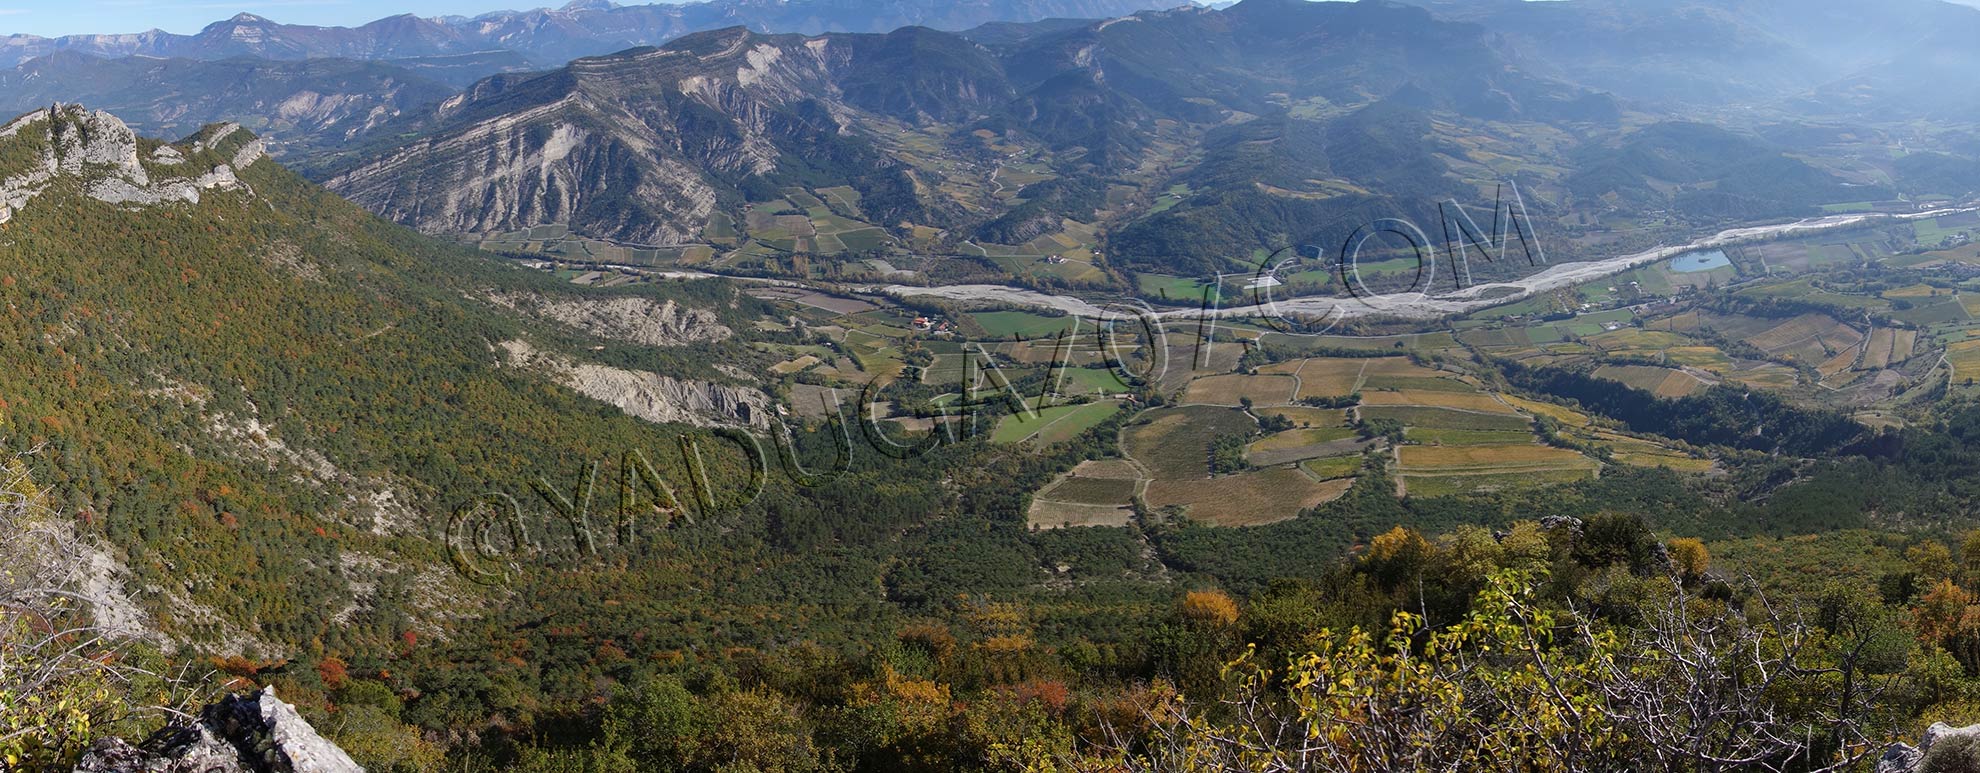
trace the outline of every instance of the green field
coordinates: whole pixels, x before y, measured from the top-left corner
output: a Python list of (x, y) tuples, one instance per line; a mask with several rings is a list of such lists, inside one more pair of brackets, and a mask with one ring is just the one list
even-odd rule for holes
[(1129, 387), (1123, 383), (1113, 368), (1100, 368), (1066, 367), (1061, 372), (1060, 392), (1064, 394), (1116, 394), (1129, 391)]
[(1572, 482), (1589, 478), (1593, 472), (1585, 469), (1550, 469), (1523, 471), (1514, 473), (1428, 476), (1405, 475), (1405, 485), (1411, 497), (1435, 497), (1484, 490), (1504, 490)]
[(1038, 443), (1047, 444), (1069, 440), (1103, 421), (1119, 409), (1121, 404), (1115, 401), (1100, 401), (1081, 405), (1053, 406), (1036, 411), (1036, 415), (1013, 414), (1002, 419), (991, 435), (991, 443), (1006, 444), (1035, 439)]
[(1349, 455), (1307, 460), (1301, 463), (1300, 467), (1320, 480), (1328, 480), (1353, 476), (1360, 472), (1364, 463), (1361, 455)]
[(1533, 442), (1533, 433), (1525, 431), (1457, 429), (1422, 427), (1407, 427), (1405, 438), (1411, 441), (1426, 444), (1451, 445), (1489, 445)]
[(1198, 279), (1154, 274), (1137, 274), (1136, 279), (1140, 293), (1146, 297), (1163, 299), (1176, 304), (1191, 305), (1204, 303), (1206, 290), (1211, 285)]
[(970, 315), (984, 330), (990, 336), (1001, 338), (1018, 337), (1033, 338), (1052, 336), (1071, 328), (1075, 323), (1074, 317), (1064, 316), (1053, 317), (1024, 311), (994, 311), (974, 313)]

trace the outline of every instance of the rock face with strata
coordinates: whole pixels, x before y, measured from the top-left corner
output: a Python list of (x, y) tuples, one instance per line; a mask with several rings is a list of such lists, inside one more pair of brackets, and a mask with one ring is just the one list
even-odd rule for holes
[[(952, 118), (986, 113), (1012, 94), (988, 52), (959, 37), (914, 28), (883, 35), (764, 35), (733, 28), (686, 36), (666, 46), (577, 60), (551, 73), (494, 76), (393, 129), (416, 137), (402, 146), (332, 174), (325, 186), (383, 216), (431, 233), (497, 233), (561, 223), (578, 235), (636, 245), (667, 245), (698, 241), (711, 215), (743, 198), (744, 180), (825, 168), (865, 195), (866, 215), (883, 224), (927, 218), (908, 167), (880, 150), (853, 117), (872, 112), (911, 122), (933, 113)], [(898, 73), (900, 50), (933, 46), (950, 53), (934, 61), (963, 63), (917, 89), (876, 89)]]
[(232, 695), (204, 709), (196, 721), (182, 722), (168, 726), (137, 746), (118, 739), (101, 740), (80, 760), (75, 773), (364, 773), (364, 769), (336, 745), (322, 738), (291, 706), (277, 698), (272, 687), (245, 695)]

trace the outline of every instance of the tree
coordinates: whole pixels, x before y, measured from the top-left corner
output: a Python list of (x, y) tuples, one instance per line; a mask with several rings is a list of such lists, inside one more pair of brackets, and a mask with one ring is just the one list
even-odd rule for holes
[(197, 701), (185, 688), (189, 682), (146, 667), (149, 657), (91, 620), (93, 598), (85, 593), (80, 572), (90, 564), (89, 547), (52, 511), (18, 455), (0, 465), (0, 770), (66, 769), (97, 734), (142, 732), (151, 728), (145, 713), (181, 713)]
[(1945, 544), (1936, 540), (1926, 540), (1910, 547), (1905, 552), (1905, 556), (1922, 578), (1929, 581), (1952, 577), (1955, 572), (1955, 566), (1951, 552)]
[(1674, 568), (1685, 581), (1694, 581), (1703, 577), (1710, 567), (1710, 555), (1702, 541), (1695, 538), (1677, 538), (1669, 541), (1667, 546)]
[(1216, 590), (1187, 592), (1181, 603), (1180, 610), (1184, 619), (1194, 625), (1205, 628), (1218, 629), (1229, 627), (1237, 622), (1239, 614), (1237, 605), (1228, 595)]
[(1315, 649), (1278, 672), (1248, 654), (1228, 664), (1232, 690), (1219, 706), (1202, 706), (1171, 695), (1146, 711), (1145, 743), (1135, 746), (1116, 733), (1108, 747), (1079, 761), (1081, 770), (1173, 771), (1584, 770), (1734, 771), (1833, 770), (1855, 763), (1873, 748), (1860, 727), (1869, 691), (1854, 657), (1834, 657), (1817, 646), (1817, 633), (1772, 607), (1755, 587), (1748, 616), (1690, 594), (1674, 577), (1640, 628), (1615, 628), (1576, 610), (1549, 609), (1534, 596), (1534, 576), (1511, 571), (1496, 574), (1461, 623), (1433, 630), (1416, 614), (1396, 612), (1385, 636), (1362, 630), (1319, 634)]

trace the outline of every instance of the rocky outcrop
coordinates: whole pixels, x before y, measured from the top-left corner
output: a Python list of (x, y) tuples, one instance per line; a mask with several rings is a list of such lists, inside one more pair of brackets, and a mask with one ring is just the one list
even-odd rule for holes
[(1925, 733), (1918, 746), (1895, 742), (1879, 759), (1875, 767), (1875, 773), (1980, 773), (1980, 724), (1956, 728), (1943, 723), (1934, 723)]
[(120, 119), (106, 112), (59, 104), (22, 116), (0, 129), (0, 141), (27, 151), (10, 168), (0, 169), (0, 222), (5, 222), (57, 180), (77, 180), (87, 195), (105, 203), (146, 206), (170, 202), (197, 203), (206, 190), (245, 188), (235, 172), (265, 157), (261, 142), (232, 124), (209, 129), (186, 146), (140, 158), (138, 135)]
[(671, 378), (667, 376), (578, 361), (559, 354), (538, 350), (525, 341), (514, 340), (501, 343), (502, 353), (511, 365), (542, 371), (577, 392), (615, 406), (627, 414), (656, 423), (681, 423), (701, 426), (728, 425), (768, 426), (770, 398), (758, 389)]
[(499, 305), (565, 324), (602, 338), (650, 346), (676, 346), (690, 343), (721, 341), (731, 336), (734, 332), (720, 323), (712, 310), (685, 307), (673, 301), (634, 296), (603, 298), (551, 298), (530, 294), (495, 294), (490, 298)]
[(165, 728), (137, 746), (118, 739), (106, 739), (93, 746), (75, 769), (76, 773), (365, 773), (363, 769), (336, 745), (322, 738), (290, 705), (278, 699), (271, 687), (246, 695), (232, 695), (204, 709), (196, 721), (179, 722)]

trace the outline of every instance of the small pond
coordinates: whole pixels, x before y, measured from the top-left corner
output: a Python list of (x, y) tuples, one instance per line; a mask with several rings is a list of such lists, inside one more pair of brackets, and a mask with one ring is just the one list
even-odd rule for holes
[(1689, 273), (1707, 271), (1731, 265), (1731, 261), (1722, 250), (1712, 250), (1687, 253), (1672, 259), (1669, 267), (1674, 271), (1682, 273)]

